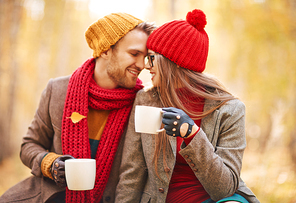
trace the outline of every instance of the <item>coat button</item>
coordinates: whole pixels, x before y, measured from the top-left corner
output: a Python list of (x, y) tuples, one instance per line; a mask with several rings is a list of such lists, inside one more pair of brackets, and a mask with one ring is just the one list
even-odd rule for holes
[(186, 158), (190, 157), (188, 155), (184, 155), (185, 159)]
[(187, 159), (188, 162), (192, 162), (192, 160), (191, 159)]
[(108, 195), (105, 199), (106, 202), (109, 202), (111, 199), (110, 195), (109, 197)]
[(193, 167), (196, 165), (192, 163), (190, 165)]
[(159, 188), (159, 192), (164, 193), (164, 189), (163, 188)]
[(194, 168), (193, 170), (194, 172), (198, 172), (198, 169)]

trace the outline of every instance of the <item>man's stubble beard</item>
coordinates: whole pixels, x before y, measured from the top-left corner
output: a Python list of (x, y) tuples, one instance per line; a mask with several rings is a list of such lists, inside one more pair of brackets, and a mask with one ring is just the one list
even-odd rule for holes
[(130, 89), (134, 87), (136, 83), (136, 79), (131, 81), (130, 82), (126, 75), (126, 68), (123, 69), (121, 68), (116, 55), (114, 54), (108, 64), (107, 69), (107, 73), (111, 80), (119, 86)]

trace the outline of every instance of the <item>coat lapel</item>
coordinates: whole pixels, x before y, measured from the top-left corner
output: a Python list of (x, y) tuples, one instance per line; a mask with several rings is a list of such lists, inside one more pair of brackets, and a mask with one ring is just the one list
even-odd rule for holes
[[(216, 110), (204, 118), (202, 119), (200, 128), (201, 127), (207, 136), (209, 141), (211, 142), (214, 147), (216, 146), (218, 133), (219, 129), (218, 117), (220, 113), (220, 111), (218, 110)], [(212, 108), (213, 108), (218, 105), (216, 101), (206, 100), (204, 108), (204, 112), (209, 110)]]
[(169, 140), (172, 151), (174, 155), (175, 158), (176, 156), (176, 147), (177, 141), (176, 137), (170, 136), (169, 135)]

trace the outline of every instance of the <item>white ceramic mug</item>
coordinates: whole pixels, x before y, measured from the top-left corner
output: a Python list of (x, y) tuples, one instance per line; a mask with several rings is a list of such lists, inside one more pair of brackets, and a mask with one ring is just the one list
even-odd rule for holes
[(83, 158), (81, 159), (69, 159), (65, 160), (65, 176), (67, 184), (68, 189), (71, 190), (90, 190), (94, 188), (96, 173), (96, 160), (94, 159), (89, 159)]
[(162, 121), (162, 108), (155, 107), (149, 106), (144, 106), (136, 105), (135, 110), (135, 131), (137, 132), (144, 133), (157, 134), (162, 131), (165, 129), (160, 129)]

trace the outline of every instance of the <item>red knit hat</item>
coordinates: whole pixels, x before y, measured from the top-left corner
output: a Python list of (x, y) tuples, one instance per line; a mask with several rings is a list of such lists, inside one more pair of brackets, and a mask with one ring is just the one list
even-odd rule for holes
[(147, 48), (152, 50), (164, 56), (172, 61), (181, 67), (189, 69), (195, 71), (200, 72), (204, 71), (208, 54), (209, 41), (208, 36), (204, 29), (206, 23), (206, 18), (205, 14), (200, 10), (196, 9), (186, 15), (186, 20), (174, 20), (170, 22), (166, 23), (155, 30), (152, 33), (149, 37), (147, 43)]

